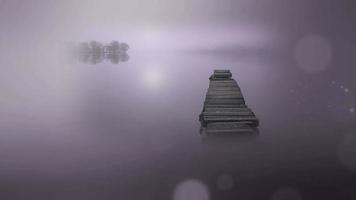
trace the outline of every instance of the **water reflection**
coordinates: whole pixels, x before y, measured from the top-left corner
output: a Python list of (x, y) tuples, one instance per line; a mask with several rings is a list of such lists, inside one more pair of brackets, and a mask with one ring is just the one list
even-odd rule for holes
[(99, 42), (95, 41), (91, 41), (89, 42), (82, 42), (77, 45), (74, 47), (75, 55), (76, 59), (81, 62), (85, 63), (96, 64), (100, 63), (106, 60), (109, 61), (114, 64), (118, 64), (120, 62), (125, 62), (129, 60), (129, 56), (128, 56), (127, 52), (129, 48), (129, 45), (125, 43), (120, 43), (117, 41), (112, 41), (111, 43), (107, 44), (103, 44)]
[(235, 152), (237, 148), (239, 148), (238, 144), (247, 144), (256, 142), (259, 136), (259, 130), (250, 128), (252, 129), (248, 130), (243, 131), (243, 130), (227, 132), (216, 132), (212, 133), (210, 132), (206, 132), (206, 130), (203, 130), (202, 135), (202, 143), (208, 147), (210, 149), (214, 151), (224, 151)]
[[(240, 170), (244, 170), (240, 167), (248, 160), (254, 160), (254, 157), (258, 155), (260, 150), (261, 138), (258, 132), (242, 133), (224, 133), (206, 134), (202, 136), (200, 143), (200, 149), (204, 158), (208, 160), (212, 160), (220, 165), (225, 167), (218, 168), (211, 167), (205, 172), (210, 171), (214, 171), (217, 179), (217, 186), (219, 190), (227, 190), (233, 187), (235, 179), (230, 177), (232, 176), (241, 178)], [(203, 160), (199, 162), (203, 162), (205, 167), (212, 164)], [(223, 178), (219, 178), (222, 174)]]

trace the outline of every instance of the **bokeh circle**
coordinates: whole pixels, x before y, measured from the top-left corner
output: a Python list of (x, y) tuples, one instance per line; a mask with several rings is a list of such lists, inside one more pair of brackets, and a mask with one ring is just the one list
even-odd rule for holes
[(173, 200), (208, 200), (210, 199), (209, 195), (210, 196), (208, 188), (204, 183), (198, 180), (194, 179), (189, 179), (179, 183), (175, 189), (173, 196)]
[(332, 58), (332, 47), (328, 40), (321, 36), (317, 35), (307, 35), (299, 40), (296, 45), (294, 54), (297, 66), (306, 73), (311, 74), (321, 72), (325, 70), (330, 66)]

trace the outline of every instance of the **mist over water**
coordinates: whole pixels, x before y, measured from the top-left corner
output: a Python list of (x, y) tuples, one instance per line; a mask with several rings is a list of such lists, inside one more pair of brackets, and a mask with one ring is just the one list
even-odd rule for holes
[[(355, 85), (355, 5), (349, 1), (282, 1), (278, 0), (256, 1), (143, 1), (40, 1), (2, 0), (0, 7), (0, 199), (197, 199), (351, 199), (355, 198), (355, 115), (356, 100)], [(247, 104), (260, 120), (259, 135), (230, 135), (206, 137), (199, 134), (200, 124), (198, 120), (213, 69), (230, 69), (241, 89)], [(128, 60), (116, 64), (109, 61), (98, 62), (94, 65), (73, 59), (72, 45), (95, 40), (105, 45), (113, 41), (126, 43), (131, 47), (127, 50)]]

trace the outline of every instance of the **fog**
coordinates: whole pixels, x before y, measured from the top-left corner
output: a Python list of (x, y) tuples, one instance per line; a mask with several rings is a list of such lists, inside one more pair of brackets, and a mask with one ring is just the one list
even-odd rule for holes
[[(355, 40), (356, 6), (352, 1), (290, 0), (223, 0), (165, 1), (157, 0), (137, 1), (80, 1), (0, 0), (0, 199), (170, 199), (174, 200), (243, 199), (353, 199), (356, 195), (354, 191), (356, 163), (355, 109), (356, 105), (355, 80)], [(252, 134), (203, 136), (199, 134), (199, 118), (212, 70), (229, 68), (241, 89), (247, 104), (260, 120), (259, 134)], [(129, 44), (127, 61), (115, 64), (107, 60), (93, 64), (77, 61), (72, 46), (96, 40), (104, 45), (114, 41)]]

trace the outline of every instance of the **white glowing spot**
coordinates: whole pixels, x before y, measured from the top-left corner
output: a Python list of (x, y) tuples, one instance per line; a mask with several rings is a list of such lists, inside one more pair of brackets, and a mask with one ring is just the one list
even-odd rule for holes
[(309, 35), (304, 37), (297, 42), (295, 50), (295, 57), (298, 67), (307, 73), (317, 73), (325, 70), (330, 65), (332, 58), (332, 48), (329, 42), (324, 38), (320, 36), (316, 35)]
[(334, 85), (336, 84), (336, 81), (334, 81), (330, 82)]
[(350, 91), (348, 90), (350, 89), (346, 88), (344, 89), (345, 93), (348, 93)]
[(210, 198), (209, 190), (205, 184), (198, 180), (192, 179), (179, 183), (175, 189), (173, 196), (173, 200), (209, 200)]
[(156, 88), (161, 86), (162, 84), (163, 77), (161, 72), (160, 71), (155, 69), (151, 69), (151, 70), (146, 71), (144, 75), (145, 84), (150, 87)]
[(138, 41), (141, 43), (142, 47), (142, 49), (149, 50), (158, 50), (163, 48), (169, 41), (167, 41), (167, 36), (166, 38), (167, 32), (166, 34), (158, 29), (151, 27), (147, 27), (146, 29), (141, 32), (139, 38), (138, 36)]
[(345, 87), (342, 85), (339, 87), (342, 89)]
[(355, 112), (355, 108), (353, 107), (352, 107), (349, 109), (350, 113), (354, 113)]
[(339, 158), (342, 164), (347, 168), (351, 170), (356, 170), (356, 135), (355, 133), (351, 133), (344, 136), (339, 144), (339, 150), (338, 152)]
[(282, 188), (278, 189), (274, 194), (273, 193), (272, 200), (302, 200), (302, 197), (300, 193), (294, 189), (289, 187), (285, 187), (287, 188)]
[(149, 43), (156, 43), (158, 40), (159, 33), (156, 31), (151, 30), (147, 30), (143, 32), (143, 36), (142, 34), (144, 40)]
[(234, 180), (232, 176), (227, 174), (223, 174), (225, 175), (220, 175), (217, 180), (217, 187), (222, 190), (228, 190), (232, 188), (233, 188), (234, 184)]

